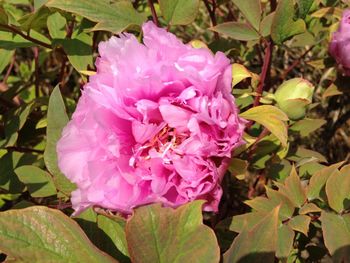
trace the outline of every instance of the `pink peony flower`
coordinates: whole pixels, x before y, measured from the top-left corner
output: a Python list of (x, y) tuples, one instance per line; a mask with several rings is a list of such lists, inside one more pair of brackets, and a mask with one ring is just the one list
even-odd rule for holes
[(128, 214), (132, 213), (132, 208), (149, 203), (160, 202), (167, 206), (174, 207), (196, 199), (206, 199), (205, 211), (217, 211), (222, 192), (220, 184), (233, 149), (241, 145), (245, 121), (237, 116), (238, 112), (231, 94), (231, 69), (229, 60), (221, 51), (214, 55), (206, 48), (195, 49), (189, 45), (185, 45), (172, 34), (158, 28), (150, 21), (143, 25), (143, 45), (131, 34), (124, 34), (99, 44), (100, 57), (96, 61), (97, 72), (85, 86), (73, 117), (63, 132), (57, 148), (60, 169), (79, 188), (72, 193), (72, 204), (77, 214), (90, 206), (98, 206)]
[(333, 34), (331, 42), (329, 47), (329, 51), (336, 61), (343, 69), (346, 75), (350, 76), (350, 9), (348, 9), (343, 12), (342, 20), (341, 18), (339, 29)]

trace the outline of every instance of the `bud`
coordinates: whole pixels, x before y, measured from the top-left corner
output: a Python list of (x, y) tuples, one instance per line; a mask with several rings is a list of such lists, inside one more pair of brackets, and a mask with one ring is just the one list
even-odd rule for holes
[(331, 42), (329, 46), (329, 51), (338, 64), (342, 67), (346, 75), (350, 76), (350, 9), (348, 9), (343, 12), (343, 15), (338, 30), (333, 34)]
[(279, 108), (285, 112), (291, 120), (296, 120), (300, 119), (304, 117), (306, 112), (306, 107), (312, 102), (312, 98), (314, 87), (311, 83), (304, 79), (300, 78), (295, 78), (290, 80), (286, 81), (279, 86), (275, 94), (275, 99)]

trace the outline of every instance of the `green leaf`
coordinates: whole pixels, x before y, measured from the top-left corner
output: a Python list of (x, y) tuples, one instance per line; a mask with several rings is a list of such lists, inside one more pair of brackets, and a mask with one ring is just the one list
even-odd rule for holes
[(332, 256), (332, 262), (349, 262), (350, 256), (350, 233), (349, 226), (346, 222), (345, 217), (331, 213), (330, 212), (322, 211), (320, 219), (322, 224), (322, 229), (324, 241), (327, 248)]
[(308, 236), (309, 225), (311, 221), (311, 219), (309, 216), (305, 215), (298, 215), (294, 217), (289, 221), (288, 222), (288, 226), (290, 226), (293, 230), (298, 231), (302, 233), (306, 236)]
[(125, 257), (129, 257), (125, 231), (125, 223), (126, 225), (125, 219), (116, 216), (98, 215), (97, 222), (98, 222), (98, 226), (112, 241), (114, 245)]
[(46, 28), (46, 23), (47, 19), (50, 14), (50, 10), (47, 7), (43, 6), (37, 10), (33, 13), (30, 13), (26, 15), (19, 19), (20, 27), (20, 29), (26, 32), (32, 31), (34, 30), (40, 32), (41, 29)]
[(4, 25), (8, 25), (9, 20), (8, 17), (8, 16), (5, 10), (1, 7), (0, 8), (0, 24)]
[(300, 207), (305, 203), (306, 199), (306, 194), (304, 188), (303, 188), (299, 177), (296, 171), (294, 166), (293, 166), (290, 174), (286, 179), (284, 183), (284, 185), (279, 186), (279, 191), (280, 191), (288, 197), (293, 203), (296, 207)]
[(149, 205), (135, 209), (133, 216), (127, 221), (126, 228), (126, 237), (132, 262), (136, 263), (140, 262), (144, 263), (171, 262), (215, 263), (219, 262), (220, 254), (215, 235), (213, 231), (202, 223), (202, 209), (203, 201), (196, 201), (181, 206), (175, 210), (168, 208), (162, 208), (160, 204)]
[(350, 206), (350, 173), (341, 173), (337, 170), (335, 170), (329, 177), (326, 183), (326, 188), (325, 188), (327, 196), (329, 206), (337, 212), (339, 213), (349, 208)]
[(298, 8), (298, 13), (300, 18), (304, 19), (309, 12), (311, 8), (314, 1), (315, 0), (297, 0)]
[(68, 180), (60, 171), (58, 167), (57, 160), (56, 145), (58, 140), (60, 139), (63, 128), (65, 127), (69, 120), (66, 112), (64, 103), (58, 86), (56, 86), (53, 91), (50, 97), (49, 102), (47, 117), (47, 141), (45, 150), (44, 155), (44, 159), (46, 167), (53, 176), (54, 181), (56, 186), (58, 190), (69, 196), (71, 191), (75, 190), (75, 185)]
[(261, 18), (261, 1), (259, 0), (248, 0), (250, 1), (242, 0), (233, 0), (233, 2), (238, 8), (242, 13), (252, 27), (258, 31), (259, 31), (259, 27)]
[(305, 204), (301, 209), (300, 207), (299, 213), (300, 215), (305, 214), (319, 212), (323, 211), (318, 207), (318, 206), (312, 203), (309, 203)]
[(34, 6), (35, 10), (36, 10), (43, 6), (48, 0), (34, 0)]
[(289, 0), (279, 0), (272, 25), (271, 37), (276, 44), (282, 44), (284, 41), (293, 36), (304, 32), (307, 29), (303, 20), (299, 19), (295, 21), (293, 20), (294, 14), (294, 6), (293, 1)]
[(260, 31), (259, 31), (262, 36), (265, 37), (269, 36), (271, 33), (271, 29), (275, 13), (276, 12), (273, 12), (262, 19), (260, 26)]
[(262, 218), (266, 216), (268, 212), (249, 212), (251, 213), (246, 213), (241, 215), (233, 216), (232, 219), (231, 223), (229, 227), (229, 230), (239, 233), (241, 233), (242, 232), (244, 228), (249, 229), (253, 228), (254, 226), (260, 222)]
[(232, 87), (236, 86), (239, 83), (243, 80), (252, 77), (252, 73), (244, 66), (240, 64), (236, 63), (235, 63), (233, 64), (232, 65)]
[(276, 253), (276, 257), (280, 259), (284, 259), (288, 258), (293, 247), (294, 237), (295, 235), (293, 230), (287, 225), (282, 224), (278, 229), (278, 239)]
[(245, 160), (240, 159), (236, 158), (232, 158), (229, 165), (228, 169), (234, 177), (240, 180), (242, 180), (244, 179), (247, 172), (248, 164), (249, 163)]
[[(124, 226), (125, 228), (125, 219), (113, 216), (114, 221), (101, 215), (97, 215), (93, 208), (88, 208), (78, 215), (73, 218), (80, 226), (88, 237), (94, 244), (97, 247), (122, 263), (130, 263), (129, 257), (125, 256), (125, 249), (122, 253), (119, 248), (124, 249), (126, 246)], [(126, 256), (128, 254), (127, 249), (126, 251)], [(124, 242), (121, 246), (121, 241)]]
[(20, 181), (26, 185), (29, 192), (32, 197), (45, 197), (57, 194), (55, 186), (51, 177), (48, 173), (35, 166), (25, 165), (26, 166), (21, 166), (15, 169), (15, 174), (16, 173)]
[(82, 16), (92, 21), (97, 23), (95, 27), (91, 30), (100, 30), (112, 32), (117, 34), (127, 29), (138, 29), (140, 26), (146, 19), (144, 15), (137, 12), (129, 1), (119, 1), (113, 4), (110, 4), (110, 1), (104, 0), (94, 1), (96, 0), (51, 0), (45, 5), (56, 8)]
[(15, 193), (20, 193), (24, 190), (24, 186), (19, 180), (17, 176), (14, 172), (15, 168), (22, 165), (29, 164), (35, 161), (35, 156), (29, 154), (25, 154), (17, 152), (8, 152), (0, 158), (0, 188), (14, 194)]
[(93, 54), (92, 45), (92, 36), (85, 33), (81, 32), (71, 39), (67, 38), (68, 39), (64, 39), (59, 43), (61, 43), (68, 57), (69, 61), (72, 65), (78, 72), (83, 71), (88, 69), (88, 65), (93, 65), (93, 59), (92, 52)]
[(321, 198), (321, 192), (324, 188), (326, 184), (326, 182), (331, 175), (332, 174), (337, 171), (337, 169), (345, 162), (340, 162), (324, 168), (318, 171), (311, 177), (307, 191), (307, 194), (308, 200), (312, 200), (317, 198)]
[(234, 240), (231, 246), (224, 255), (223, 263), (240, 262), (274, 262), (274, 257), (277, 246), (277, 242), (278, 236), (277, 230), (279, 221), (278, 219), (279, 211), (279, 207), (277, 207), (271, 211), (266, 216), (262, 218), (260, 222), (252, 228), (250, 229), (245, 228)]
[(323, 92), (322, 96), (322, 100), (324, 100), (329, 97), (343, 94), (343, 92), (339, 90), (339, 88), (333, 83)]
[(268, 188), (266, 188), (266, 193), (268, 197), (270, 202), (273, 204), (273, 208), (280, 206), (280, 217), (282, 220), (286, 220), (290, 218), (294, 214), (295, 208), (295, 206), (289, 197), (289, 196), (279, 191), (275, 191), (275, 190)]
[(199, 0), (159, 0), (160, 9), (163, 16), (165, 20), (168, 24), (175, 25), (184, 25), (192, 23), (196, 17), (198, 12), (199, 6)]
[(14, 51), (10, 50), (0, 49), (0, 74), (2, 73), (7, 66), (11, 61), (12, 58), (14, 54)]
[(295, 132), (299, 132), (302, 137), (306, 137), (307, 136), (311, 133), (315, 131), (325, 124), (327, 122), (323, 119), (312, 119), (306, 118), (299, 121), (298, 121), (290, 127), (290, 130)]
[(66, 36), (66, 20), (59, 12), (55, 12), (48, 17), (47, 22), (47, 27), (49, 31), (50, 35), (53, 39), (64, 39)]
[(59, 211), (45, 207), (34, 206), (25, 209), (15, 210), (11, 210), (0, 213), (0, 250), (10, 257), (15, 259), (20, 262), (92, 262), (117, 262), (93, 246), (84, 233), (74, 221)]
[(267, 105), (260, 106), (254, 107), (240, 114), (241, 117), (250, 120), (257, 122), (265, 127), (280, 140), (283, 146), (287, 147), (287, 138), (288, 140), (287, 127), (285, 121), (289, 120), (287, 116), (284, 112), (273, 106)]
[(237, 22), (227, 22), (218, 25), (214, 27), (210, 28), (210, 30), (214, 31), (227, 36), (234, 39), (244, 41), (257, 40), (261, 37), (260, 36), (252, 27), (245, 23)]

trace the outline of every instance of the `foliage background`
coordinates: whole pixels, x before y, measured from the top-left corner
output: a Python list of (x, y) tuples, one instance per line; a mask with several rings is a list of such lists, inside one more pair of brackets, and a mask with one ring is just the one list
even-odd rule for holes
[[(225, 262), (324, 262), (350, 262), (350, 167), (344, 164), (349, 160), (350, 129), (349, 77), (344, 76), (341, 69), (328, 54), (328, 47), (332, 32), (337, 29), (342, 12), (350, 4), (345, 0), (261, 0), (161, 0), (157, 1), (29, 0), (0, 0), (0, 211), (0, 260), (9, 260), (45, 262), (49, 261), (96, 262), (219, 262), (220, 258)], [(62, 130), (75, 108), (81, 89), (95, 69), (94, 63), (99, 42), (123, 31), (129, 31), (139, 36), (140, 25), (148, 19), (152, 19), (194, 46), (206, 46), (214, 52), (223, 50), (233, 62), (233, 93), (243, 116), (251, 121), (246, 131), (247, 145), (236, 151), (229, 170), (223, 181), (224, 194), (218, 214), (201, 213), (202, 201), (197, 201), (174, 210), (155, 205), (138, 208), (133, 216), (127, 220), (114, 213), (98, 208), (90, 209), (74, 219), (68, 217), (72, 212), (69, 196), (74, 187), (60, 172), (57, 167), (55, 146)], [(312, 101), (301, 94), (291, 108), (277, 101), (275, 94), (284, 81), (298, 77), (307, 80), (314, 86)], [(307, 111), (296, 118), (291, 117), (297, 107)], [(287, 90), (298, 90), (294, 85), (288, 85)]]

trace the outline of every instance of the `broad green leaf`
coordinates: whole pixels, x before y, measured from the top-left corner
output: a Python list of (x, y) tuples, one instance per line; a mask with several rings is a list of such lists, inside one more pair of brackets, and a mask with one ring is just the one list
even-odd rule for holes
[[(5, 128), (5, 138), (6, 136), (5, 142), (2, 146), (4, 147), (9, 146), (14, 146), (18, 137), (18, 133), (23, 127), (27, 120), (29, 115), (34, 108), (35, 103), (30, 103), (28, 104), (24, 104), (22, 105), (18, 108), (8, 112), (6, 117)], [(0, 145), (1, 147), (1, 143), (0, 141)]]
[(8, 16), (5, 10), (1, 7), (0, 8), (0, 24), (4, 25), (8, 25), (9, 20), (8, 17)]
[(308, 203), (306, 204), (302, 207), (300, 208), (299, 213), (301, 215), (310, 213), (321, 212), (322, 210), (316, 205), (312, 203)]
[[(74, 219), (80, 226), (88, 237), (94, 244), (98, 248), (119, 261), (121, 263), (129, 263), (130, 261), (127, 256), (127, 250), (125, 251), (126, 244), (124, 226), (125, 228), (125, 219), (114, 216), (110, 216), (99, 215), (95, 212), (93, 208), (89, 208), (84, 211), (77, 216), (74, 217)], [(114, 219), (109, 219), (111, 217)]]
[(48, 17), (47, 22), (47, 27), (49, 31), (50, 35), (53, 39), (64, 39), (66, 36), (66, 20), (59, 12), (55, 12)]
[(259, 31), (259, 27), (261, 18), (261, 1), (259, 0), (248, 0), (250, 1), (242, 0), (233, 0), (233, 2), (238, 8), (240, 10), (251, 26), (258, 31)]
[(35, 46), (35, 44), (29, 41), (18, 35), (15, 35), (9, 32), (1, 32), (0, 30), (0, 49), (4, 49), (9, 51), (14, 50), (17, 48), (22, 48)]
[(214, 31), (227, 36), (234, 39), (244, 41), (254, 40), (258, 40), (261, 36), (251, 27), (248, 24), (239, 22), (227, 22), (218, 25), (214, 27), (210, 28), (210, 30)]
[(339, 213), (349, 208), (350, 206), (350, 173), (341, 173), (337, 170), (335, 170), (329, 177), (326, 183), (326, 188), (325, 188), (327, 196), (329, 206), (337, 212)]
[(265, 127), (280, 140), (283, 146), (287, 147), (287, 138), (288, 140), (287, 127), (285, 121), (289, 120), (287, 116), (284, 112), (273, 106), (267, 105), (260, 106), (254, 107), (240, 114), (241, 117), (250, 120), (254, 121), (260, 124)]
[(306, 118), (299, 121), (298, 121), (290, 127), (290, 130), (295, 132), (299, 132), (302, 137), (306, 137), (307, 136), (311, 133), (315, 131), (325, 124), (327, 122), (323, 119), (312, 119)]
[(293, 230), (298, 231), (302, 233), (306, 236), (308, 236), (309, 225), (311, 221), (311, 219), (309, 216), (305, 215), (298, 215), (290, 219), (290, 221), (288, 221), (288, 226), (290, 226)]
[(341, 8), (335, 7), (326, 7), (319, 9), (313, 13), (312, 14), (311, 16), (314, 17), (319, 18), (323, 17), (327, 15), (334, 17), (338, 18), (336, 19), (341, 19), (343, 11)]
[(271, 37), (276, 44), (282, 44), (284, 41), (293, 36), (304, 32), (307, 29), (303, 20), (299, 19), (295, 21), (293, 20), (294, 14), (294, 5), (293, 1), (289, 0), (279, 0), (272, 25)]
[(236, 63), (232, 64), (232, 87), (233, 87), (243, 80), (252, 77), (252, 73), (244, 66), (240, 64)]
[(309, 12), (311, 8), (314, 1), (315, 0), (297, 0), (298, 8), (298, 14), (300, 18), (304, 19)]
[(26, 32), (32, 31), (34, 30), (40, 32), (40, 30), (46, 28), (46, 23), (47, 19), (50, 14), (50, 10), (47, 7), (43, 6), (39, 8), (39, 9), (32, 13), (30, 13), (24, 16), (20, 19), (19, 20), (21, 30), (22, 30)]
[(274, 12), (264, 17), (260, 24), (260, 29), (259, 31), (262, 36), (265, 37), (269, 36), (271, 33), (271, 29), (275, 13), (276, 12)]
[(249, 212), (251, 213), (246, 213), (241, 215), (233, 216), (232, 219), (231, 223), (229, 227), (230, 230), (235, 232), (240, 233), (242, 232), (244, 228), (249, 229), (253, 228), (254, 226), (260, 222), (263, 217), (267, 215), (268, 212)]
[(290, 218), (294, 214), (295, 208), (295, 206), (291, 200), (289, 196), (279, 191), (276, 191), (272, 189), (266, 187), (266, 193), (268, 197), (270, 202), (272, 203), (274, 208), (275, 207), (280, 206), (280, 217), (282, 220), (286, 220)]
[(175, 25), (184, 25), (192, 23), (196, 17), (198, 12), (200, 0), (159, 0), (160, 9), (163, 16), (165, 20), (168, 24)]
[(53, 91), (50, 97), (47, 116), (47, 138), (46, 146), (44, 154), (44, 159), (46, 167), (53, 176), (54, 181), (57, 188), (59, 190), (68, 196), (71, 191), (75, 189), (75, 185), (70, 182), (60, 171), (58, 167), (57, 160), (56, 145), (58, 140), (60, 139), (63, 128), (65, 127), (69, 120), (66, 112), (64, 103), (58, 86), (56, 86)]
[(14, 54), (14, 51), (10, 50), (0, 49), (0, 74), (2, 73), (7, 66), (11, 61), (12, 58)]
[(277, 207), (269, 212), (266, 216), (261, 219), (260, 223), (256, 224), (253, 228), (249, 229), (244, 229), (234, 240), (230, 248), (226, 252), (223, 257), (224, 258), (223, 263), (242, 262), (274, 262), (274, 258), (277, 247), (278, 238), (278, 234), (277, 232), (279, 220), (278, 219), (279, 211), (279, 207)]
[[(101, 229), (112, 241), (114, 245), (125, 257), (125, 258), (129, 257), (125, 231), (125, 219), (120, 218), (116, 216), (98, 215), (97, 221), (99, 229)], [(120, 261), (122, 261), (121, 258)]]
[(69, 60), (72, 65), (78, 72), (83, 71), (88, 69), (88, 65), (93, 65), (92, 48), (92, 36), (85, 33), (81, 32), (71, 39), (67, 38), (60, 41), (66, 53)]
[(35, 166), (29, 165), (24, 165), (26, 166), (21, 166), (15, 169), (15, 173), (16, 173), (20, 181), (25, 184), (29, 192), (32, 197), (45, 197), (57, 194), (55, 186), (51, 177), (48, 173)]
[(97, 23), (93, 30), (100, 30), (109, 31), (117, 34), (127, 29), (135, 29), (139, 28), (142, 23), (147, 19), (143, 14), (137, 12), (129, 1), (119, 1), (113, 4), (108, 3), (111, 1), (103, 0), (96, 1), (94, 0), (48, 0), (47, 6), (56, 8), (82, 16), (92, 21)]
[(35, 10), (39, 9), (41, 7), (47, 2), (49, 1), (47, 0), (34, 0), (34, 6)]
[(24, 186), (18, 178), (14, 171), (16, 168), (22, 165), (29, 164), (35, 161), (35, 156), (28, 154), (21, 153), (17, 152), (8, 152), (0, 158), (0, 189), (8, 191), (11, 193), (20, 193), (24, 190)]
[(234, 177), (240, 180), (242, 180), (244, 179), (247, 172), (248, 164), (249, 163), (245, 160), (240, 159), (236, 158), (232, 158), (229, 165), (228, 169)]
[(280, 259), (284, 259), (288, 258), (293, 247), (294, 237), (295, 235), (293, 230), (287, 225), (282, 224), (278, 229), (278, 237), (276, 253), (276, 257)]
[(100, 251), (92, 245), (84, 233), (74, 221), (60, 211), (41, 206), (35, 206), (24, 209), (16, 210), (11, 210), (0, 213), (0, 250), (9, 256), (19, 262), (94, 262), (98, 263), (103, 262), (116, 262), (109, 256)]
[(304, 188), (303, 188), (299, 177), (296, 171), (294, 166), (293, 166), (290, 174), (286, 179), (284, 183), (284, 185), (279, 186), (279, 191), (286, 195), (293, 203), (296, 207), (300, 207), (305, 203), (306, 199), (306, 194)]
[(332, 174), (337, 171), (337, 169), (345, 162), (340, 162), (324, 168), (323, 169), (318, 171), (311, 177), (308, 188), (307, 193), (308, 200), (312, 200), (321, 197), (321, 192), (324, 188), (326, 184), (326, 182), (331, 175)]
[(350, 258), (350, 232), (349, 227), (345, 220), (343, 216), (337, 215), (330, 212), (322, 211), (320, 219), (322, 224), (322, 229), (324, 241), (327, 248), (332, 256), (332, 262), (340, 263), (340, 262), (344, 263), (348, 263)]
[(337, 86), (336, 85), (332, 83), (323, 93), (322, 96), (322, 100), (324, 100), (329, 97), (343, 94), (343, 92), (339, 90)]
[[(311, 149), (306, 149), (302, 147), (298, 147), (296, 152), (292, 153), (288, 156), (288, 159), (295, 162), (299, 162), (299, 163), (305, 159), (309, 159), (312, 158), (322, 163), (327, 163), (327, 159), (321, 154), (315, 151), (309, 150)], [(299, 165), (300, 167), (300, 164)]]
[(170, 262), (215, 263), (219, 262), (220, 254), (215, 235), (213, 231), (202, 223), (202, 209), (203, 201), (194, 201), (194, 202), (181, 206), (175, 210), (168, 208), (162, 208), (160, 204), (144, 206), (136, 209), (132, 217), (127, 221), (126, 228), (126, 237), (132, 262), (151, 263)]

